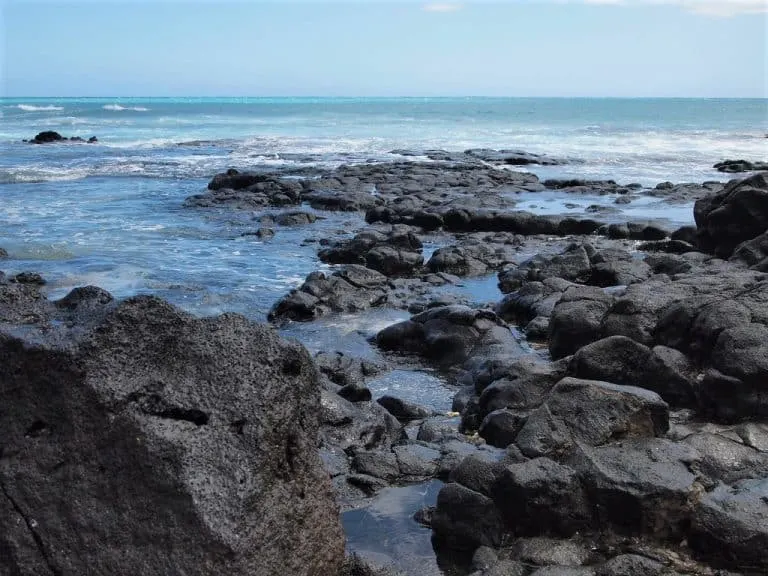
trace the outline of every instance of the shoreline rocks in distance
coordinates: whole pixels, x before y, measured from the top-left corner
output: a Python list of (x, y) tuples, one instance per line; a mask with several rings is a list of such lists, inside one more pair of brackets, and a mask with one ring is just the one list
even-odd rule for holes
[(724, 160), (712, 166), (720, 172), (729, 173), (737, 173), (755, 171), (768, 171), (768, 162), (762, 162), (760, 161), (752, 162), (745, 160)]
[(86, 140), (84, 138), (77, 136), (67, 138), (54, 131), (42, 131), (33, 138), (28, 140), (23, 141), (34, 144), (44, 144), (62, 142), (96, 143), (98, 142), (97, 136), (92, 136)]

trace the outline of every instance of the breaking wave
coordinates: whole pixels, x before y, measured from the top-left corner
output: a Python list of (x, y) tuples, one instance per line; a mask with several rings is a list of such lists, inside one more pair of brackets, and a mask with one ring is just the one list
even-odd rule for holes
[(102, 109), (110, 111), (123, 111), (127, 110), (131, 111), (144, 112), (149, 111), (149, 109), (145, 107), (139, 107), (141, 106), (133, 107), (128, 107), (117, 104), (107, 104), (102, 107)]
[(27, 104), (20, 104), (16, 106), (19, 110), (28, 111), (60, 111), (64, 109), (64, 108), (60, 106), (48, 105), (42, 106), (38, 106)]

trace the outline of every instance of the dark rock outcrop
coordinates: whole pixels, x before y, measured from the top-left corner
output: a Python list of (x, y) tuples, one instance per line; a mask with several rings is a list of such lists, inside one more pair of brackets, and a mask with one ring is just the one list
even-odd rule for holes
[[(343, 539), (336, 506), (317, 454), (319, 390), (317, 370), (303, 347), (282, 340), (270, 328), (254, 324), (235, 314), (198, 320), (153, 297), (137, 297), (118, 304), (98, 304), (99, 292), (70, 298), (65, 306), (44, 305), (36, 331), (27, 331), (23, 339), (5, 332), (0, 335), (0, 385), (3, 399), (0, 513), (0, 567), (10, 574), (165, 574), (179, 571), (187, 574), (336, 575), (343, 558)], [(5, 318), (41, 304), (17, 299), (0, 299)], [(92, 301), (89, 310), (70, 303)], [(34, 299), (34, 291), (28, 287), (20, 294)]]
[(731, 173), (735, 173), (755, 171), (768, 171), (768, 162), (752, 162), (744, 160), (725, 160), (715, 164), (713, 167), (720, 172)]
[(701, 199), (695, 203), (694, 214), (698, 230), (698, 245), (700, 249), (713, 253), (720, 258), (727, 258), (731, 256), (738, 245), (751, 240), (768, 231), (768, 174), (760, 173), (746, 179), (731, 181), (721, 193)]
[(44, 144), (69, 141), (72, 142), (80, 142), (95, 143), (99, 140), (94, 136), (90, 137), (87, 141), (84, 138), (77, 136), (69, 138), (63, 136), (55, 131), (42, 131), (33, 138), (25, 142), (36, 144)]

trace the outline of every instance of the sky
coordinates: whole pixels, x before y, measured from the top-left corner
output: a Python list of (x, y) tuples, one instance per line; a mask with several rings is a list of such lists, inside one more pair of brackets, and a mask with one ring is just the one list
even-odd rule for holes
[(527, 0), (443, 2), (350, 0), (345, 2), (309, 1), (125, 1), (0, 0), (0, 96), (519, 96), (660, 97), (768, 97), (768, 0)]

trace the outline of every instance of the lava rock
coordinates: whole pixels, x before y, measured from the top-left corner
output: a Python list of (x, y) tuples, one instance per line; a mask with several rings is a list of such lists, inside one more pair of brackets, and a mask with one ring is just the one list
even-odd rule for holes
[[(317, 452), (319, 390), (317, 370), (303, 347), (280, 339), (274, 331), (233, 314), (199, 320), (158, 299), (141, 296), (110, 306), (69, 328), (61, 325), (30, 344), (10, 334), (0, 334), (0, 378), (3, 388), (1, 497), (0, 532), (4, 568), (14, 573), (84, 574), (95, 569), (112, 574), (166, 574), (170, 568), (189, 574), (336, 574), (343, 559), (344, 542), (336, 506)], [(87, 546), (71, 535), (99, 533), (99, 546)]]

